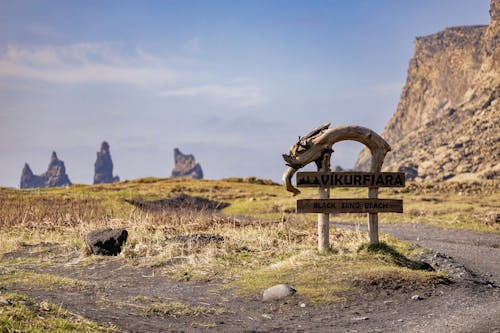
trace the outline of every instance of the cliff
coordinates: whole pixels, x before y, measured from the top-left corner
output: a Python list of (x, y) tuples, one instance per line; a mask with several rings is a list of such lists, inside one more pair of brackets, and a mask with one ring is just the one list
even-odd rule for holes
[[(392, 146), (392, 151), (387, 155), (383, 170), (388, 171), (405, 171), (410, 179), (433, 181), (456, 179), (497, 178), (500, 171), (500, 108), (498, 100), (500, 95), (500, 80), (499, 69), (500, 53), (498, 49), (499, 33), (499, 0), (492, 0), (490, 9), (491, 23), (487, 26), (468, 26), (449, 28), (435, 34), (416, 39), (413, 56), (409, 64), (407, 80), (403, 88), (397, 110), (385, 127), (382, 136)], [(361, 153), (354, 169), (366, 170), (370, 160), (370, 153), (365, 149)]]
[(40, 175), (35, 175), (27, 163), (25, 163), (22, 173), (21, 177), (20, 186), (21, 189), (30, 188), (53, 187), (71, 186), (72, 184), (66, 172), (64, 162), (58, 159), (56, 152), (53, 152), (51, 158), (48, 168), (46, 172)]

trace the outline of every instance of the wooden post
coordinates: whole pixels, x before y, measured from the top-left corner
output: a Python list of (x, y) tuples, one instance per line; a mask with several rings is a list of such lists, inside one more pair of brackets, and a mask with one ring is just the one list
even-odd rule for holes
[[(376, 244), (378, 244), (379, 240), (378, 227), (378, 213), (368, 213), (368, 225), (369, 237), (369, 241), (371, 245)], [(370, 187), (368, 191), (368, 198), (371, 199), (377, 199), (378, 197), (378, 188), (372, 188)]]
[[(330, 249), (329, 236), (329, 213), (318, 213), (318, 250), (321, 252), (327, 251)], [(323, 158), (321, 167), (318, 171), (322, 172), (326, 172), (330, 171), (330, 161), (331, 153), (326, 153), (321, 157)], [(318, 191), (318, 195), (319, 199), (329, 199), (330, 195), (330, 191), (329, 187), (319, 187)]]

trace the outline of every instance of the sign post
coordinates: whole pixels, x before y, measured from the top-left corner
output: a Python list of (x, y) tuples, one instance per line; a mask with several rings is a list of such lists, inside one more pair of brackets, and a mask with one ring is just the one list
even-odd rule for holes
[[(329, 250), (330, 246), (329, 239), (329, 215), (328, 211), (318, 212), (318, 221), (317, 225), (318, 229), (318, 251), (325, 251)], [(330, 153), (325, 153), (323, 156), (322, 164), (319, 172), (328, 172), (330, 169)], [(319, 199), (324, 199), (328, 200), (330, 196), (330, 188), (327, 186), (320, 186), (318, 189), (318, 195)]]
[[(319, 187), (319, 199), (305, 199), (297, 200), (297, 213), (318, 213), (318, 250), (324, 250), (324, 245), (328, 243), (328, 236), (326, 242), (324, 232), (328, 232), (328, 227), (324, 227), (325, 215), (328, 222), (328, 213), (368, 213), (368, 218), (369, 236), (370, 244), (377, 244), (379, 241), (378, 228), (378, 212), (388, 212), (403, 213), (403, 201), (392, 199), (378, 199), (378, 187), (405, 187), (405, 173), (381, 172), (376, 173), (368, 172), (325, 172), (323, 167), (321, 172), (297, 172), (297, 187)], [(369, 187), (368, 194), (368, 199), (329, 199), (329, 191), (330, 187)]]
[[(318, 213), (318, 250), (323, 251), (329, 249), (329, 213), (364, 212), (368, 214), (370, 244), (378, 244), (378, 212), (402, 212), (402, 201), (391, 202), (378, 199), (378, 187), (403, 187), (405, 178), (404, 173), (382, 173), (381, 169), (385, 156), (391, 149), (390, 145), (379, 135), (370, 129), (359, 126), (341, 126), (329, 129), (330, 122), (313, 130), (299, 139), (290, 149), (289, 153), (282, 155), (287, 167), (283, 175), (283, 180), (286, 190), (297, 196), (301, 191), (292, 185), (292, 176), (297, 174), (297, 187), (318, 187), (319, 200), (313, 202), (302, 200), (297, 200), (297, 212), (313, 212)], [(370, 172), (358, 172), (336, 173), (329, 172), (329, 167), (333, 144), (345, 140), (353, 140), (363, 144), (370, 150), (371, 156)], [(348, 201), (341, 202), (329, 199), (329, 188), (336, 187), (368, 187), (368, 201), (363, 201), (359, 199), (345, 199)], [(297, 171), (312, 162), (315, 162), (318, 168), (318, 172), (308, 172), (298, 173)]]

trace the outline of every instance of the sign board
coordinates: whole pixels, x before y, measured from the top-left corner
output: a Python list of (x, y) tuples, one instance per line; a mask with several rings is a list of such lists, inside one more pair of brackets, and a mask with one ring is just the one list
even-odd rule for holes
[(300, 187), (405, 187), (405, 174), (402, 172), (382, 172), (378, 173), (368, 172), (297, 172), (297, 186)]
[(371, 213), (388, 212), (403, 213), (403, 200), (391, 199), (302, 199), (297, 201), (297, 213)]

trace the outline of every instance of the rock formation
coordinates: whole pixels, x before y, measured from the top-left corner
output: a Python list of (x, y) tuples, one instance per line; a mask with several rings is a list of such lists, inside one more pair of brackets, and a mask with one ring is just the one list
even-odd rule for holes
[(102, 255), (114, 256), (118, 255), (121, 251), (123, 246), (127, 239), (128, 235), (128, 231), (125, 229), (115, 229), (107, 228), (93, 231), (87, 234), (85, 238), (85, 241), (91, 254)]
[(108, 183), (119, 182), (119, 176), (113, 176), (113, 164), (109, 148), (109, 144), (105, 141), (103, 141), (99, 152), (97, 152), (97, 158), (95, 164), (94, 184)]
[(193, 155), (183, 155), (178, 148), (174, 148), (174, 155), (175, 165), (171, 177), (177, 178), (178, 177), (186, 177), (196, 179), (203, 179), (203, 172), (201, 167), (199, 164), (195, 163), (195, 159)]
[(66, 173), (64, 162), (58, 159), (56, 152), (53, 152), (51, 158), (48, 168), (46, 172), (40, 175), (35, 175), (27, 163), (25, 163), (22, 173), (21, 177), (20, 186), (21, 189), (30, 188), (57, 187), (68, 186), (72, 184), (68, 177)]
[[(466, 26), (450, 28), (429, 36), (416, 38), (414, 53), (409, 65), (407, 80), (403, 88), (397, 110), (384, 129), (382, 136), (392, 147), (392, 151), (387, 154), (383, 170), (407, 172), (408, 178), (428, 181), (476, 179), (481, 178), (497, 178), (500, 173), (500, 102), (500, 53), (498, 46), (500, 39), (500, 0), (492, 0), (490, 9), (491, 23), (487, 26)], [(355, 168), (359, 170), (366, 170), (370, 160), (370, 153), (365, 148), (360, 155)]]

